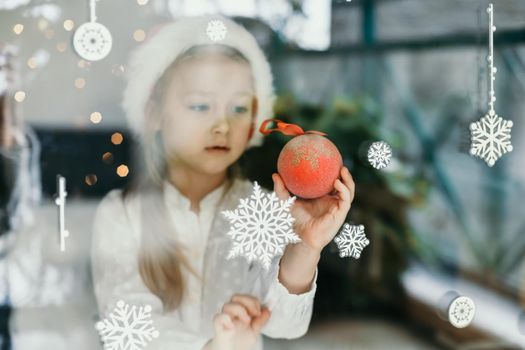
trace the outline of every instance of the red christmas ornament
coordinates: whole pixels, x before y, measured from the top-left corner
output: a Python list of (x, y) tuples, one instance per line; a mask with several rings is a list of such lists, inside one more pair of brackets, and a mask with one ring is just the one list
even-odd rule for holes
[[(293, 194), (301, 198), (310, 199), (321, 197), (333, 191), (333, 185), (335, 180), (339, 177), (342, 166), (342, 157), (336, 146), (332, 142), (326, 138), (326, 134), (316, 131), (310, 131), (304, 132), (302, 128), (296, 125), (284, 123), (278, 120), (270, 119), (263, 122), (259, 130), (262, 134), (267, 135), (273, 131), (277, 131), (286, 135), (295, 136), (284, 147), (279, 155), (277, 167), (279, 175), (281, 176), (287, 189)], [(270, 129), (265, 128), (271, 122), (276, 122), (276, 128)]]

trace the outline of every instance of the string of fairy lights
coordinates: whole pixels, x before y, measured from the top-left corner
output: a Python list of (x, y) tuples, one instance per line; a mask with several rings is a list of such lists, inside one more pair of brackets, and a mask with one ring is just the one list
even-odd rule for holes
[[(32, 27), (32, 23), (17, 23), (13, 25), (12, 32), (15, 37), (21, 37), (33, 34), (32, 30), (36, 29), (39, 32), (49, 41), (56, 40), (55, 47), (57, 54), (67, 53), (70, 47), (67, 40), (63, 40), (63, 33), (74, 33), (79, 27), (72, 18), (66, 18), (57, 26), (52, 19), (43, 16), (35, 21)], [(49, 61), (52, 52), (44, 49), (38, 49), (28, 57), (25, 63), (29, 71), (37, 71), (45, 67)], [(84, 90), (89, 84), (88, 80), (83, 73), (78, 76), (73, 78), (72, 87), (78, 90)], [(88, 114), (88, 120), (93, 125), (98, 125), (103, 123), (103, 112), (95, 110)], [(131, 34), (131, 38), (137, 43), (143, 42), (146, 38), (146, 31), (141, 28), (135, 28)], [(14, 91), (13, 97), (16, 102), (20, 104), (25, 103), (29, 97), (27, 91), (21, 89)], [(82, 72), (88, 72), (92, 65), (92, 61), (80, 57), (76, 64), (77, 68)], [(115, 63), (111, 68), (111, 74), (116, 77), (122, 77), (126, 70), (123, 64)], [(124, 164), (118, 164), (115, 169), (115, 174), (120, 177), (127, 177), (130, 172), (128, 165)], [(116, 146), (121, 145), (124, 140), (123, 134), (119, 132), (114, 132), (110, 138), (110, 143)], [(94, 186), (99, 180), (97, 174), (90, 173), (85, 176), (84, 181), (87, 186)], [(105, 165), (110, 165), (114, 163), (115, 158), (111, 152), (107, 151), (101, 156), (101, 160)], [(96, 21), (95, 4), (98, 0), (89, 0), (90, 8), (90, 22)], [(79, 127), (86, 127), (85, 117), (81, 116), (77, 116), (75, 120), (75, 125)], [(136, 0), (136, 4), (141, 7), (148, 5), (149, 0)]]

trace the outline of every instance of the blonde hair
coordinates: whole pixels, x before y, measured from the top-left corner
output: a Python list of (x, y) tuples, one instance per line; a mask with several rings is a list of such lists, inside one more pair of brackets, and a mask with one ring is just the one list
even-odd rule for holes
[[(257, 43), (255, 37), (241, 25), (228, 18), (214, 14), (194, 17), (179, 17), (171, 23), (161, 26), (143, 43), (132, 52), (126, 68), (127, 83), (123, 93), (122, 106), (125, 112), (130, 131), (141, 139), (144, 137), (145, 123), (144, 113), (154, 87), (161, 76), (174, 61), (190, 48), (197, 46), (205, 46), (217, 44), (236, 49), (249, 61), (253, 77), (254, 91), (258, 103), (255, 117), (256, 125), (260, 125), (265, 120), (273, 116), (273, 105), (275, 98), (273, 84), (273, 78), (270, 65), (264, 53)], [(207, 31), (210, 21), (220, 21), (226, 26), (226, 35), (218, 42), (213, 42), (208, 35)], [(262, 144), (263, 138), (262, 134), (256, 132), (251, 139), (248, 146), (258, 146)]]
[[(183, 267), (199, 278), (199, 274), (192, 267), (179, 245), (174, 238), (173, 227), (166, 224), (164, 229), (148, 232), (148, 234), (142, 230), (141, 246), (139, 252), (139, 271), (142, 279), (148, 289), (162, 300), (165, 311), (171, 311), (177, 308), (183, 300), (185, 292), (185, 285), (182, 273)], [(234, 48), (222, 45), (202, 45), (192, 47), (176, 58), (155, 84), (147, 106), (145, 129), (141, 142), (144, 150), (142, 156), (146, 168), (147, 178), (140, 181), (153, 186), (143, 186), (152, 188), (162, 195), (162, 186), (167, 174), (168, 166), (161, 139), (161, 135), (156, 126), (161, 122), (161, 111), (164, 101), (164, 95), (174, 69), (180, 63), (196, 56), (211, 52), (220, 53), (231, 59), (249, 64), (248, 60), (239, 51)], [(237, 161), (228, 170), (228, 183), (225, 194), (233, 182), (234, 178), (242, 176)], [(165, 223), (168, 219), (167, 212), (163, 201), (158, 204), (165, 207), (158, 211), (165, 216), (161, 218)]]

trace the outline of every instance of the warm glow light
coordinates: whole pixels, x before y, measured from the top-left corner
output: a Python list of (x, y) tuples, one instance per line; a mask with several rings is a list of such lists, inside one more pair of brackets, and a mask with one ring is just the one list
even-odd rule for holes
[(37, 62), (36, 58), (32, 57), (31, 57), (27, 60), (27, 64), (29, 68), (33, 69), (37, 68)]
[(97, 124), (101, 122), (102, 121), (102, 117), (101, 113), (97, 112), (93, 112), (90, 116), (90, 119), (92, 123)]
[(25, 27), (21, 24), (17, 24), (13, 27), (13, 31), (16, 35), (20, 35), (23, 32), (24, 28)]
[(113, 160), (113, 154), (111, 152), (107, 152), (103, 154), (102, 159), (104, 162), (108, 164), (112, 162)]
[(26, 94), (24, 91), (17, 91), (14, 96), (15, 100), (18, 102), (23, 102), (25, 100)]
[(115, 145), (120, 145), (123, 141), (123, 135), (117, 132), (111, 136), (111, 142)]
[(68, 19), (63, 22), (63, 26), (66, 31), (69, 31), (73, 30), (74, 26), (74, 22), (72, 20)]
[(92, 186), (97, 183), (97, 176), (94, 174), (89, 174), (85, 176), (85, 181), (87, 185)]
[(84, 88), (86, 81), (85, 83), (85, 79), (81, 78), (77, 78), (76, 80), (75, 78), (75, 83), (74, 83), (76, 88), (80, 89)]
[(141, 6), (143, 6), (147, 4), (149, 0), (137, 0), (137, 4)]
[(133, 38), (138, 42), (140, 42), (144, 41), (145, 37), (146, 37), (146, 33), (141, 29), (136, 29), (133, 34)]
[(123, 164), (117, 168), (116, 173), (121, 177), (125, 177), (129, 174), (129, 170), (127, 166)]
[(56, 47), (59, 52), (65, 52), (66, 48), (67, 48), (67, 44), (64, 42), (60, 42), (58, 43), (57, 43)]

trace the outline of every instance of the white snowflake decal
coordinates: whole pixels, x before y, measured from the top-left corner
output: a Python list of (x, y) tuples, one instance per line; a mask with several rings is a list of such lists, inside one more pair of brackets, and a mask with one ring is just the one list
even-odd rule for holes
[(367, 156), (370, 163), (373, 167), (377, 169), (381, 169), (387, 167), (390, 162), (392, 154), (391, 147), (387, 143), (383, 141), (378, 141), (380, 142), (375, 142), (369, 147)]
[(492, 110), (486, 115), (478, 121), (474, 122), (470, 124), (472, 146), (471, 144), (470, 153), (483, 159), (491, 168), (499, 158), (504, 154), (513, 150), (511, 143), (511, 129), (513, 125), (512, 121), (505, 120), (500, 117)]
[(217, 42), (224, 40), (225, 37), (227, 33), (227, 29), (224, 23), (220, 20), (213, 20), (209, 22), (208, 23), (206, 31), (208, 36), (212, 41)]
[(475, 305), (472, 299), (468, 297), (464, 296), (460, 296), (452, 301), (449, 307), (448, 313), (450, 322), (454, 327), (458, 328), (462, 328), (467, 327), (471, 323), (474, 318), (475, 314)]
[(298, 243), (300, 239), (293, 230), (294, 219), (289, 212), (295, 200), (295, 196), (285, 200), (280, 200), (274, 192), (267, 194), (262, 191), (259, 185), (255, 181), (252, 195), (248, 198), (241, 199), (238, 207), (232, 211), (223, 211), (222, 213), (230, 222), (230, 230), (227, 234), (233, 240), (233, 246), (227, 258), (230, 259), (239, 256), (244, 256), (250, 262), (256, 260), (260, 261), (265, 269), (269, 269), (272, 258), (284, 252), (284, 247), (290, 243)]
[(345, 223), (342, 230), (339, 234), (334, 240), (338, 247), (340, 252), (339, 254), (341, 258), (346, 257), (352, 257), (359, 260), (362, 250), (370, 243), (364, 233), (364, 229), (365, 229), (363, 225), (356, 226)]
[(97, 323), (95, 327), (98, 331), (103, 341), (105, 350), (142, 350), (145, 345), (154, 338), (159, 337), (159, 332), (152, 326), (151, 313), (151, 306), (147, 305), (143, 307), (137, 307), (126, 303), (122, 300), (119, 300), (115, 309), (107, 318)]
[(470, 154), (482, 158), (491, 168), (499, 158), (504, 154), (513, 150), (511, 143), (511, 129), (513, 125), (512, 121), (505, 120), (498, 116), (495, 111), (494, 106), (496, 99), (494, 85), (496, 78), (497, 69), (494, 64), (493, 43), (493, 34), (496, 30), (493, 18), (493, 5), (489, 4), (487, 11), (489, 14), (489, 54), (488, 58), (489, 66), (490, 82), (489, 103), (489, 113), (479, 120), (470, 124), (471, 138), (471, 145)]

